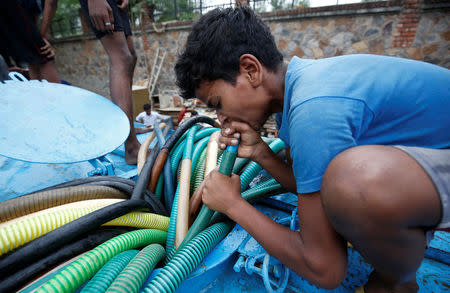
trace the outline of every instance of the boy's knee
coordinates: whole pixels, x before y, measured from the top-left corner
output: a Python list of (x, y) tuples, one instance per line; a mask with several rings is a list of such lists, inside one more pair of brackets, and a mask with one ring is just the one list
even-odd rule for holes
[(372, 215), (383, 203), (379, 202), (380, 198), (378, 195), (381, 191), (385, 174), (383, 171), (384, 167), (380, 163), (373, 155), (374, 149), (370, 146), (363, 146), (349, 149), (336, 156), (329, 165), (324, 175), (321, 190), (321, 198), (324, 209), (330, 221), (336, 229), (343, 225), (356, 222), (360, 223)]
[(121, 69), (129, 71), (133, 66), (135, 63), (135, 56), (134, 56), (127, 50), (119, 50), (113, 54), (110, 58), (111, 65), (120, 70)]
[(133, 66), (136, 64), (137, 60), (137, 55), (135, 51), (132, 51), (130, 52)]

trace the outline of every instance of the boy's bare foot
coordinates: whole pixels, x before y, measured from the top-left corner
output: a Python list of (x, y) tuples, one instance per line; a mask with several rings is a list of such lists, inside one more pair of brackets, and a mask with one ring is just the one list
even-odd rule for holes
[(377, 273), (374, 270), (369, 277), (368, 281), (364, 287), (364, 292), (367, 293), (407, 293), (418, 292), (419, 288), (415, 279), (409, 282), (401, 284), (395, 284), (389, 281), (384, 279)]
[(151, 126), (147, 126), (143, 127), (135, 127), (136, 134), (146, 133), (152, 131), (153, 129), (153, 127)]
[(137, 156), (139, 151), (140, 145), (136, 138), (136, 141), (132, 143), (125, 142), (125, 160), (127, 164), (132, 165), (136, 165), (137, 163)]

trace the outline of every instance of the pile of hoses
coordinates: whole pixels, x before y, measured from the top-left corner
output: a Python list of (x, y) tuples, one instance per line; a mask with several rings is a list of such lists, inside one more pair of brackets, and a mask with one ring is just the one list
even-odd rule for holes
[[(249, 184), (262, 169), (259, 165), (246, 159), (236, 158), (237, 147), (230, 147), (223, 152), (217, 147), (218, 131), (213, 120), (207, 117), (197, 116), (185, 122), (168, 137), (167, 127), (164, 132), (157, 126), (140, 150), (137, 181), (110, 176), (89, 177), (68, 182), (10, 200), (0, 204), (0, 292), (8, 292), (24, 288), (22, 292), (73, 292), (80, 289), (84, 292), (140, 292), (174, 292), (184, 279), (198, 266), (203, 259), (229, 232), (234, 224), (228, 221), (219, 221), (220, 217), (201, 204), (201, 199), (196, 191), (206, 175), (220, 163), (219, 171), (229, 176), (232, 172), (241, 175), (241, 188), (244, 198), (253, 201), (284, 191), (275, 180), (269, 180), (249, 189)], [(152, 271), (159, 264), (164, 265), (146, 287), (141, 288)], [(279, 152), (284, 146), (280, 140), (267, 141), (274, 152)], [(159, 141), (146, 157), (147, 148), (155, 137)], [(199, 123), (213, 126), (200, 128)]]

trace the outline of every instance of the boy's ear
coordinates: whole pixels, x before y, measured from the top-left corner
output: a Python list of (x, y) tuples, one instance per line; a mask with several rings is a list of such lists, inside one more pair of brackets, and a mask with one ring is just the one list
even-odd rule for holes
[(263, 78), (262, 69), (262, 65), (259, 61), (254, 55), (250, 54), (243, 54), (240, 58), (240, 73), (243, 73), (252, 86), (255, 87), (259, 86), (262, 82), (262, 76)]

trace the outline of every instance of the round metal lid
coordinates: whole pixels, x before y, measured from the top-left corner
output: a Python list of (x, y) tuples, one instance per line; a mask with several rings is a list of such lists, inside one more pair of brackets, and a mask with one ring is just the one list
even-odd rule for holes
[(22, 81), (10, 80), (0, 84), (0, 155), (24, 161), (39, 163), (70, 163), (88, 160), (104, 155), (112, 151), (122, 144), (127, 137), (130, 129), (128, 118), (122, 110), (108, 99), (92, 92), (72, 86), (38, 81)]

